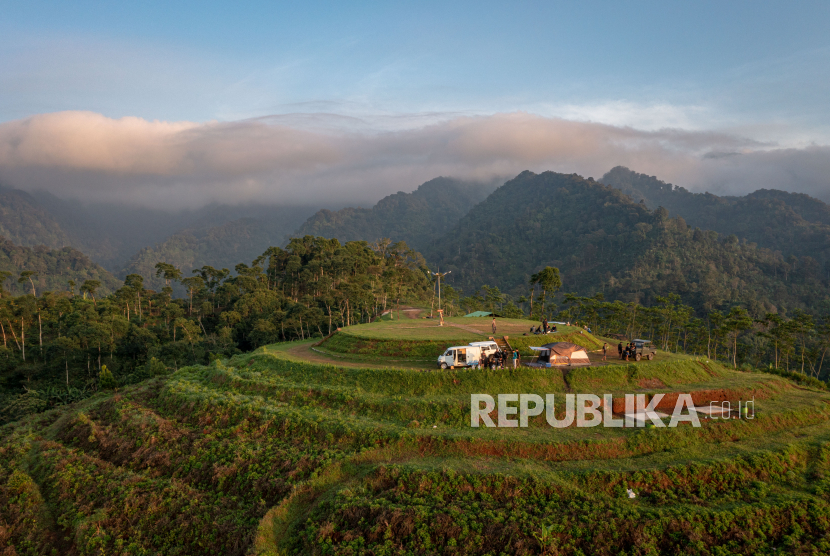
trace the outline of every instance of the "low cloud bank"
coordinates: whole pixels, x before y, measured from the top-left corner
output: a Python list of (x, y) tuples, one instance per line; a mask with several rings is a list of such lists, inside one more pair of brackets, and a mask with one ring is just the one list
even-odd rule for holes
[(697, 191), (707, 190), (718, 194), (743, 194), (763, 187), (802, 192), (830, 201), (830, 146), (818, 146), (797, 149), (781, 148), (731, 134), (673, 129), (652, 131), (514, 113), (472, 117), (451, 117), (429, 125), (393, 131), (367, 130), (368, 126), (318, 125), (329, 116), (314, 115), (315, 126), (302, 127), (302, 118), (271, 117), (225, 123), (160, 122), (134, 118), (112, 119), (92, 112), (58, 112), (0, 124), (0, 182), (26, 190), (45, 189), (57, 195), (89, 201), (124, 202), (171, 209), (201, 206), (208, 203), (277, 202), (282, 204), (347, 203), (369, 205), (388, 193), (410, 190), (439, 175), (488, 180), (496, 176), (512, 176), (523, 170), (573, 172), (597, 178), (618, 164)]

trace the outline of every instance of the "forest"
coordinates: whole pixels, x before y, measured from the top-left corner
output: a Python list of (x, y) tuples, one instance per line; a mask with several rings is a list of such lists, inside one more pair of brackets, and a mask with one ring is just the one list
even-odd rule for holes
[[(324, 336), (340, 327), (368, 321), (408, 299), (426, 299), (432, 287), (423, 258), (404, 243), (381, 242), (371, 247), (365, 242), (340, 243), (336, 240), (308, 237), (293, 239), (285, 249), (271, 247), (249, 265), (241, 262), (233, 271), (204, 266), (188, 274), (168, 263), (157, 263), (155, 274), (165, 285), (158, 291), (146, 289), (142, 275), (128, 274), (122, 286), (109, 295), (100, 295), (101, 281), (88, 279), (72, 291), (37, 291), (34, 271), (25, 271), (18, 277), (6, 272), (2, 278), (30, 289), (28, 294), (15, 296), (4, 290), (0, 305), (0, 332), (4, 340), (0, 352), (0, 422), (83, 398), (100, 389), (136, 382), (189, 365), (224, 358), (270, 343)], [(173, 285), (181, 287), (186, 296), (174, 297)]]

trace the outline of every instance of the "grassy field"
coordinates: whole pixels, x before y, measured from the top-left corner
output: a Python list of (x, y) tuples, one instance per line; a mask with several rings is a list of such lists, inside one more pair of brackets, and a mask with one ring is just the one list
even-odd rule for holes
[(392, 321), (382, 321), (350, 327), (340, 330), (320, 346), (331, 353), (370, 356), (377, 361), (383, 358), (414, 358), (434, 360), (449, 347), (455, 345), (465, 345), (470, 342), (486, 340), (491, 337), (508, 337), (508, 342), (527, 358), (535, 353), (528, 348), (561, 341), (572, 342), (593, 351), (601, 348), (602, 343), (587, 332), (579, 328), (560, 325), (556, 334), (540, 335), (529, 334), (530, 326), (536, 326), (537, 322), (520, 319), (497, 319), (497, 333), (493, 335), (491, 326), (492, 318), (478, 318), (454, 317), (445, 320), (445, 325), (441, 327), (435, 319), (404, 319)]
[[(737, 372), (715, 363), (688, 358), (587, 368), (494, 370), (401, 368), (372, 364), (373, 355), (354, 355), (335, 366), (306, 359), (311, 341), (275, 345), (206, 366), (183, 368), (175, 373), (10, 424), (0, 429), (0, 554), (375, 554), (808, 554), (830, 554), (830, 393), (769, 374)], [(668, 394), (680, 392), (735, 401), (756, 398), (756, 419), (703, 420), (701, 428), (550, 428), (539, 415), (520, 428), (470, 428), (470, 393), (529, 393), (561, 395), (568, 392)], [(373, 326), (389, 335), (404, 333), (409, 320), (351, 327), (342, 335), (370, 340)], [(434, 340), (426, 331), (420, 341)]]

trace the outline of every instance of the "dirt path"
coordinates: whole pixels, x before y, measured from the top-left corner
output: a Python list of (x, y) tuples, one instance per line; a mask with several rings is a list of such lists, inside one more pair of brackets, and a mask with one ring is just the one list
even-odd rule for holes
[[(285, 352), (294, 357), (309, 362), (321, 364), (328, 364), (343, 367), (361, 368), (374, 367), (381, 367), (400, 368), (403, 366), (408, 367), (406, 360), (391, 360), (387, 362), (377, 361), (367, 361), (363, 362), (350, 360), (332, 355), (314, 351), (313, 346), (306, 344), (289, 348)], [(414, 366), (417, 368), (428, 366), (426, 361), (419, 361)]]

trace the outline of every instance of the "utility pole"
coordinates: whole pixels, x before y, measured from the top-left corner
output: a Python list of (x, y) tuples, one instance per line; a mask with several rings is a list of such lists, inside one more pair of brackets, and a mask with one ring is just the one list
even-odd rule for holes
[(438, 268), (439, 272), (431, 273), (437, 277), (438, 285), (438, 311), (440, 318), (440, 322), (439, 326), (443, 326), (443, 313), (441, 305), (441, 278), (452, 272), (450, 271), (444, 273), (440, 273), (440, 268)]

